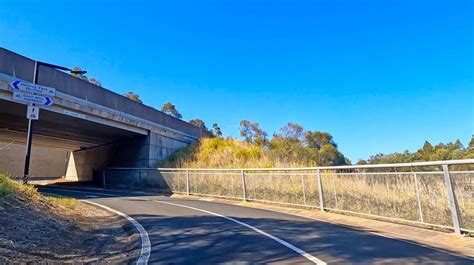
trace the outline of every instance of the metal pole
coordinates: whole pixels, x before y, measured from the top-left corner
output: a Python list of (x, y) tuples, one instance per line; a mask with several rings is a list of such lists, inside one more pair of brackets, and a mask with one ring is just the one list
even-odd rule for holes
[(416, 194), (418, 207), (420, 220), (423, 224), (424, 222), (424, 221), (422, 209), (421, 203), (420, 194), (418, 183), (417, 175), (418, 174), (414, 173), (414, 177), (415, 187)]
[(323, 211), (324, 211), (324, 198), (322, 182), (321, 178), (320, 169), (317, 169), (317, 179), (319, 194), (320, 206), (320, 210)]
[[(33, 132), (33, 120), (29, 118), (28, 121), (28, 130), (26, 148), (24, 167), (23, 184), (27, 184), (28, 183), (29, 175), (29, 171), (31, 152), (31, 148)], [(37, 61), (35, 61), (34, 69), (33, 82), (35, 84), (37, 84), (38, 80), (38, 73), (39, 69), (38, 66), (39, 66)], [(34, 104), (31, 105), (34, 106)]]
[(461, 229), (460, 231), (461, 223), (457, 202), (452, 184), (450, 175), (448, 165), (442, 165), (445, 181), (446, 187), (448, 194), (448, 195), (452, 217), (453, 226), (456, 234), (461, 234)]
[(246, 183), (246, 179), (244, 171), (245, 170), (241, 170), (242, 183), (243, 199), (245, 201), (247, 201), (247, 196)]
[(190, 195), (190, 181), (189, 170), (186, 170), (186, 191), (187, 195)]
[(334, 194), (335, 204), (336, 210), (338, 207), (337, 195), (336, 184), (336, 175), (333, 175), (333, 190)]
[(303, 200), (305, 206), (306, 204), (306, 195), (305, 186), (304, 179), (304, 175), (301, 175), (301, 180), (303, 195)]

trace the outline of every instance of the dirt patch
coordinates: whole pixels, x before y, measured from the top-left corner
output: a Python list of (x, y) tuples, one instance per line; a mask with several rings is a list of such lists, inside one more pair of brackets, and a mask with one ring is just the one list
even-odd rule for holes
[(93, 206), (78, 201), (68, 202), (64, 205), (41, 196), (32, 200), (9, 194), (0, 198), (0, 263), (35, 263), (39, 262), (48, 264), (65, 263), (129, 263), (138, 257), (140, 241), (132, 226), (123, 218)]

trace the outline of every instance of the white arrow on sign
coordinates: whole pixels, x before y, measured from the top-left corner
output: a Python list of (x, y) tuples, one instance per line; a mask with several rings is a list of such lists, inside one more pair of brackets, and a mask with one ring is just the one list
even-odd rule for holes
[(13, 99), (17, 101), (19, 101), (27, 103), (43, 105), (47, 106), (51, 106), (53, 103), (53, 99), (50, 97), (38, 95), (30, 94), (31, 93), (18, 92), (14, 91), (13, 95)]
[(10, 84), (14, 91), (19, 91), (32, 93), (46, 95), (51, 96), (55, 96), (56, 93), (56, 89), (54, 88), (43, 86), (38, 85), (23, 81), (18, 80), (14, 80)]

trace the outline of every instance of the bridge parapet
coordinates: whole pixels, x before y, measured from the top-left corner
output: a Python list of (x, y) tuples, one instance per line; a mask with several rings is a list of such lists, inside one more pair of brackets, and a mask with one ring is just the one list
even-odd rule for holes
[[(54, 104), (41, 110), (40, 119), (35, 121), (33, 141), (34, 146), (68, 149), (74, 151), (68, 163), (66, 176), (78, 180), (91, 180), (94, 171), (110, 166), (151, 167), (168, 156), (175, 150), (186, 146), (204, 136), (211, 136), (210, 132), (179, 119), (173, 117), (148, 106), (138, 103), (123, 96), (60, 71), (39, 65), (38, 84), (56, 89), (56, 93), (53, 98)], [(23, 143), (27, 129), (26, 106), (13, 100), (13, 91), (10, 84), (13, 80), (32, 81), (35, 61), (0, 47), (0, 141)]]
[[(99, 106), (103, 109), (107, 109), (109, 113), (120, 113), (122, 117), (132, 116), (136, 120), (141, 120), (160, 125), (161, 129), (164, 127), (190, 136), (195, 139), (199, 138), (203, 135), (210, 135), (209, 131), (202, 131), (200, 128), (189, 123), (166, 114), (151, 107), (141, 104), (109, 90), (72, 76), (68, 74), (48, 67), (39, 66), (38, 84), (55, 88), (57, 89), (58, 93), (63, 100), (74, 98), (76, 105), (79, 107), (85, 104)], [(34, 69), (34, 60), (28, 58), (3, 48), (0, 48), (0, 72), (13, 77), (30, 82), (32, 82)]]

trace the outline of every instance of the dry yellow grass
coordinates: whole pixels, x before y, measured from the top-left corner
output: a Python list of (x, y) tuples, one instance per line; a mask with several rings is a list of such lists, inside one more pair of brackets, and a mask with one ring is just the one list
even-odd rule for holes
[[(414, 221), (421, 221), (432, 224), (447, 226), (452, 226), (451, 214), (448, 204), (448, 195), (446, 190), (443, 176), (440, 172), (436, 173), (417, 173), (417, 180), (421, 210), (421, 215), (419, 210), (414, 175), (409, 172), (395, 172), (385, 173), (381, 172), (365, 173), (336, 172), (325, 171), (321, 173), (323, 186), (325, 207), (342, 210)], [(247, 199), (319, 207), (319, 195), (315, 172), (246, 172)], [(240, 172), (230, 171), (206, 172), (190, 171), (190, 193), (238, 198), (242, 198), (242, 178)], [(472, 188), (474, 172), (470, 173), (452, 173), (452, 179), (455, 184), (455, 191), (463, 223), (465, 229), (474, 230), (474, 196)], [(186, 172), (165, 173), (161, 172), (174, 191), (186, 192)]]
[[(322, 171), (322, 179), (325, 207), (361, 213), (428, 223), (446, 226), (452, 226), (451, 213), (448, 204), (448, 196), (440, 167), (420, 167), (418, 168), (388, 168), (389, 172), (379, 172), (368, 170), (364, 173), (353, 170), (332, 170)], [(311, 166), (297, 161), (289, 163), (268, 156), (263, 147), (248, 145), (236, 139), (202, 139), (200, 144), (175, 155), (172, 159), (159, 166), (164, 167), (197, 168), (223, 168), (218, 172), (191, 172), (191, 193), (242, 198), (242, 179), (239, 171), (224, 171), (225, 168), (291, 168)], [(269, 172), (246, 172), (247, 188), (247, 198), (257, 200), (319, 207), (319, 194), (315, 171)], [(452, 166), (450, 170), (471, 170), (470, 173), (451, 173), (464, 229), (474, 230), (474, 172), (471, 167)], [(174, 191), (186, 192), (186, 173), (162, 173)], [(410, 170), (417, 171), (417, 180), (421, 213), (419, 209), (414, 174)], [(427, 171), (432, 173), (422, 173), (418, 171)]]

